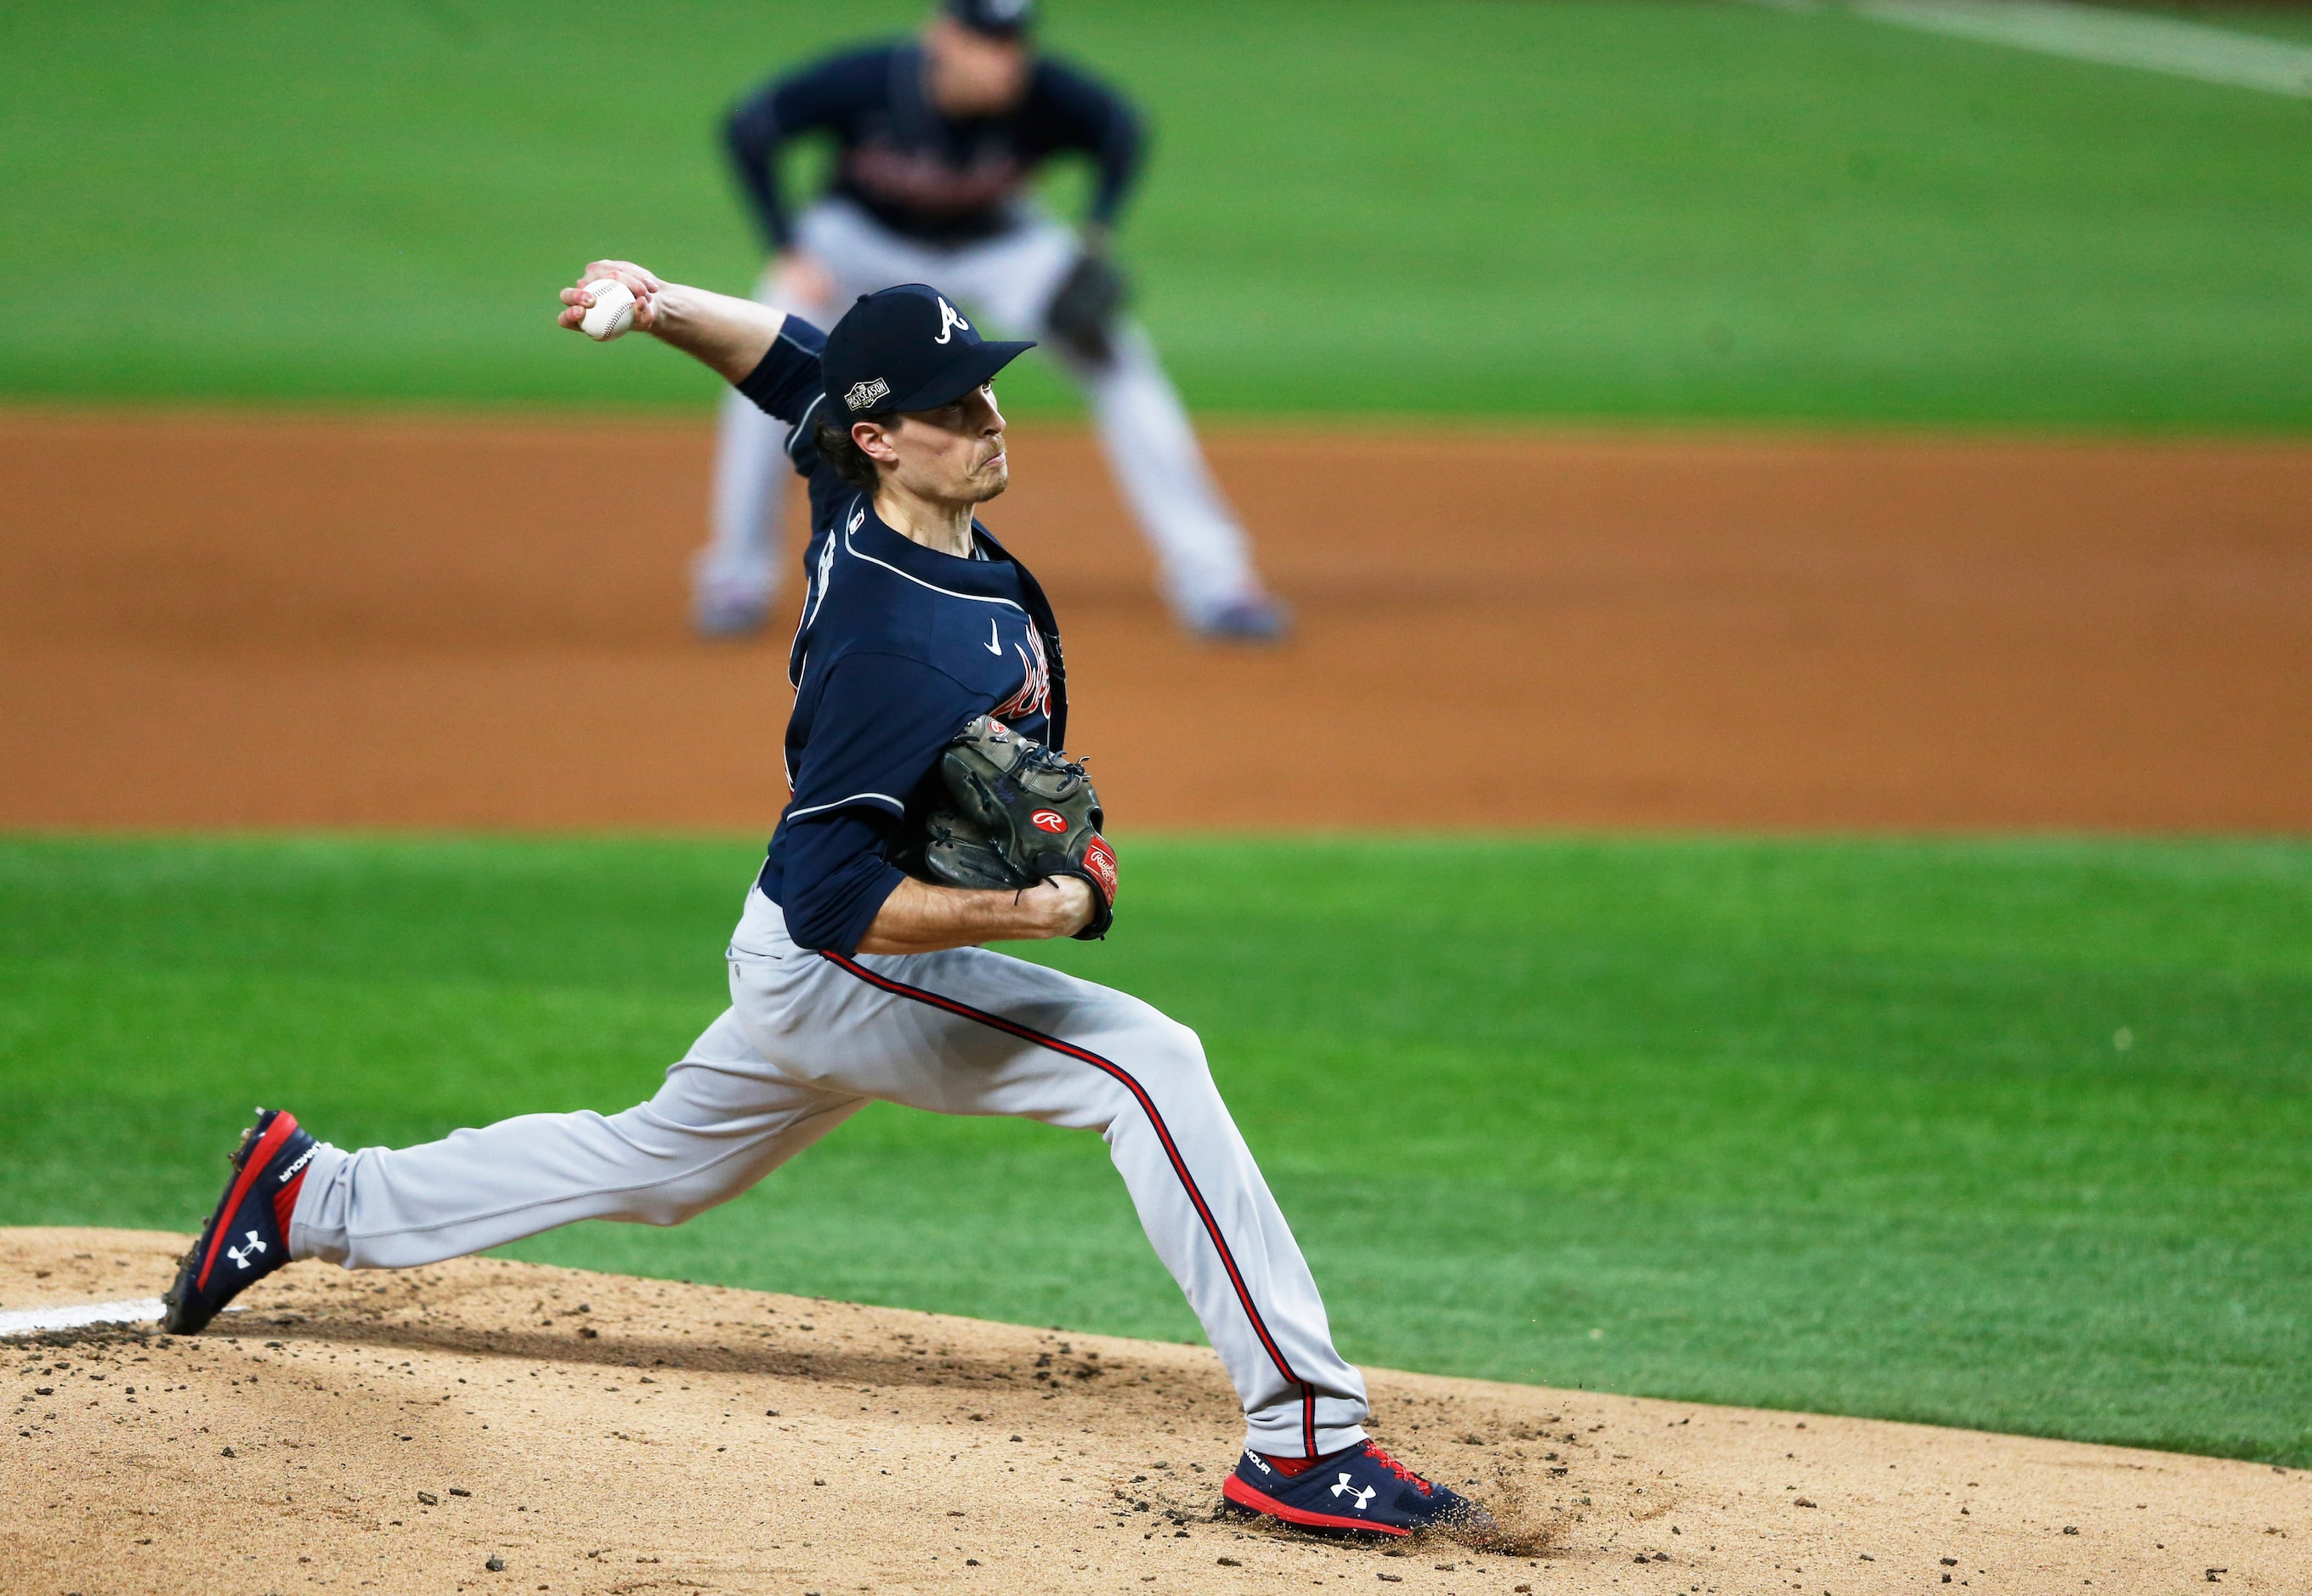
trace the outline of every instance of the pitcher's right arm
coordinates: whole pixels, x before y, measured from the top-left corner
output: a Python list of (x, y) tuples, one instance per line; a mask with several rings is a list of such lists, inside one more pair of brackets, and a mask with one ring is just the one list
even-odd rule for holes
[(734, 385), (752, 373), (776, 340), (788, 318), (784, 310), (747, 300), (665, 281), (632, 262), (602, 260), (591, 263), (574, 284), (561, 291), (558, 326), (579, 331), (586, 310), (595, 302), (584, 285), (605, 278), (619, 281), (635, 295), (635, 327), (698, 359)]

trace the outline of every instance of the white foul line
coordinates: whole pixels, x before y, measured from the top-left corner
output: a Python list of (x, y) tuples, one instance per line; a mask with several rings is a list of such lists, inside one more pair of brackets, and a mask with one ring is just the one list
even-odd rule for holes
[(0, 1312), (0, 1338), (100, 1324), (158, 1321), (166, 1309), (162, 1298), (149, 1298)]
[(1867, 15), (1901, 25), (2103, 64), (2148, 69), (2213, 83), (2312, 99), (2312, 48), (2173, 18), (2114, 10), (2062, 0), (1860, 0), (1854, 9)]
[(2063, 0), (1751, 0), (1775, 10), (1820, 13), (1843, 10), (1900, 26), (2099, 64), (2145, 69), (2214, 83), (2260, 90), (2298, 98), (2312, 98), (2312, 47), (2189, 21)]

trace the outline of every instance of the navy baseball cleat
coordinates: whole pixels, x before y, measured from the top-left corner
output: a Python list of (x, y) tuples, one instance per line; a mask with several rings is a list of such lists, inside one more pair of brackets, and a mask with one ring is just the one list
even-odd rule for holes
[(290, 1112), (261, 1109), (231, 1159), (234, 1173), (194, 1248), (182, 1257), (175, 1282), (164, 1295), (163, 1330), (173, 1334), (197, 1334), (241, 1290), (289, 1261), (288, 1230), (305, 1171), (317, 1145)]
[(1219, 642), (1259, 646), (1282, 643), (1292, 631), (1289, 613), (1281, 602), (1259, 593), (1231, 599), (1194, 618), (1189, 628), (1200, 638)]
[(691, 612), (692, 629), (701, 639), (732, 640), (752, 637), (761, 631), (767, 621), (773, 597), (768, 575), (758, 577), (749, 573), (709, 572), (695, 584)]
[(1369, 1440), (1306, 1465), (1288, 1477), (1280, 1462), (1248, 1450), (1222, 1488), (1224, 1498), (1239, 1506), (1309, 1531), (1345, 1535), (1406, 1536), (1427, 1529), (1462, 1526), (1483, 1529), (1491, 1520), (1475, 1503), (1441, 1484), (1426, 1480), (1391, 1458), (1379, 1445)]

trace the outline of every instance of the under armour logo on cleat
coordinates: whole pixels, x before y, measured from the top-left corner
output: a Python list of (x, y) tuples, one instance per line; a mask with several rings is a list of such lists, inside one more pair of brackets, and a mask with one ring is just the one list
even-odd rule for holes
[(1345, 1471), (1338, 1476), (1338, 1482), (1330, 1488), (1332, 1494), (1337, 1496), (1346, 1495), (1353, 1497), (1355, 1510), (1362, 1512), (1378, 1494), (1375, 1487), (1356, 1487), (1352, 1481), (1352, 1476)]
[(245, 1270), (250, 1268), (252, 1256), (266, 1252), (267, 1249), (258, 1232), (253, 1229), (247, 1232), (248, 1243), (247, 1248), (227, 1247), (227, 1254), (239, 1268)]

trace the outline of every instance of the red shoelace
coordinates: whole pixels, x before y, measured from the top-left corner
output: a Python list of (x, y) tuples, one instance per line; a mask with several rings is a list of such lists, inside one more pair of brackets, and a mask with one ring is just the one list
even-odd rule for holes
[(1432, 1494), (1432, 1487), (1429, 1482), (1396, 1460), (1376, 1443), (1368, 1440), (1364, 1445), (1364, 1451), (1369, 1457), (1418, 1489), (1424, 1496)]

